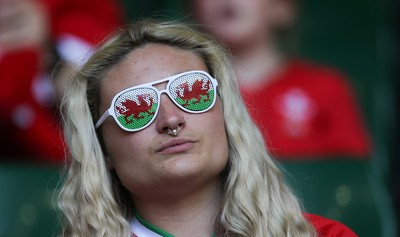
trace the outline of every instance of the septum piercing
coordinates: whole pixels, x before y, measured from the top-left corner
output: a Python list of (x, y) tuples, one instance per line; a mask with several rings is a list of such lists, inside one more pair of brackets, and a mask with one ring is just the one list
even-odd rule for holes
[(180, 130), (180, 128), (178, 125), (176, 128), (172, 129), (168, 128), (167, 131), (168, 134), (173, 136), (177, 136)]

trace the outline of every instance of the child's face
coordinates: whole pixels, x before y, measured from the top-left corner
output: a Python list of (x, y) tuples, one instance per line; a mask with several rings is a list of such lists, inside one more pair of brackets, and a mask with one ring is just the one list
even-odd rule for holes
[(276, 27), (287, 22), (291, 16), (292, 11), (291, 6), (291, 0), (192, 0), (192, 7), (196, 20), (203, 25), (207, 30), (225, 43), (230, 47), (240, 47), (244, 44), (254, 42), (254, 40), (268, 41), (271, 36), (271, 31)]

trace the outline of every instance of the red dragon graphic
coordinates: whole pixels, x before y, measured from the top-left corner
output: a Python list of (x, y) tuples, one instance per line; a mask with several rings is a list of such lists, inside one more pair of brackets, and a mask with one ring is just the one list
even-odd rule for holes
[(197, 100), (192, 104), (198, 103), (200, 102), (202, 98), (201, 96), (206, 96), (206, 100), (205, 98), (204, 101), (208, 101), (210, 99), (209, 96), (208, 91), (210, 90), (211, 86), (211, 81), (208, 80), (206, 84), (203, 87), (203, 80), (199, 79), (193, 83), (191, 90), (189, 90), (189, 86), (188, 82), (179, 85), (176, 89), (176, 93), (178, 97), (185, 101), (185, 103), (181, 105), (183, 106), (187, 106), (187, 104), (193, 99)]
[[(117, 106), (117, 110), (121, 115), (125, 115), (125, 120), (127, 124), (131, 122), (132, 122), (133, 119), (128, 120), (129, 117), (133, 115), (133, 118), (138, 119), (145, 117), (143, 116), (145, 115), (139, 116), (142, 112), (149, 114), (150, 115), (155, 113), (150, 111), (153, 105), (153, 100), (150, 94), (142, 94), (137, 96), (138, 100), (138, 102), (137, 102), (133, 100), (127, 100), (121, 103), (123, 107), (121, 107)], [(148, 97), (148, 101), (144, 100)]]

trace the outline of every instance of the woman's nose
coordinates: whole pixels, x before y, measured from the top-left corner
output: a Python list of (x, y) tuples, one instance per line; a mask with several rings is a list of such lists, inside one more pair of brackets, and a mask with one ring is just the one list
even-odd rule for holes
[(178, 127), (183, 128), (185, 123), (185, 119), (184, 116), (185, 112), (176, 106), (166, 94), (162, 94), (161, 97), (160, 102), (160, 106), (155, 123), (156, 122), (157, 131), (161, 133), (166, 133), (168, 129), (174, 129)]

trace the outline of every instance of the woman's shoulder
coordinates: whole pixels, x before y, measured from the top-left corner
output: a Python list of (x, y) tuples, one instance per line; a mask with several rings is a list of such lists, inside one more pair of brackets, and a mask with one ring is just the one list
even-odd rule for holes
[(357, 237), (357, 235), (349, 228), (343, 224), (337, 221), (332, 220), (324, 217), (312, 214), (305, 214), (305, 216), (313, 225), (318, 234), (319, 237)]

